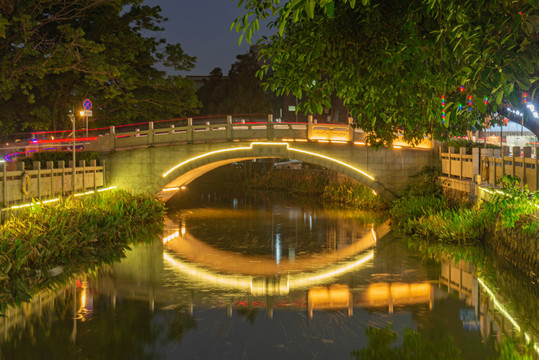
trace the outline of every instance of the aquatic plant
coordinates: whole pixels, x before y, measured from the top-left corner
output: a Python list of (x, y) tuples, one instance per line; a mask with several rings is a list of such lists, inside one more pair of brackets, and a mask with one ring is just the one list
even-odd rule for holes
[(60, 202), (44, 204), (35, 204), (9, 220), (0, 229), (0, 309), (10, 302), (28, 301), (35, 292), (48, 287), (54, 287), (56, 283), (74, 273), (87, 270), (104, 262), (112, 262), (119, 259), (130, 245), (144, 239), (152, 239), (162, 231), (165, 208), (163, 203), (151, 197), (140, 195), (133, 195), (126, 191), (115, 191), (82, 198), (70, 197)]

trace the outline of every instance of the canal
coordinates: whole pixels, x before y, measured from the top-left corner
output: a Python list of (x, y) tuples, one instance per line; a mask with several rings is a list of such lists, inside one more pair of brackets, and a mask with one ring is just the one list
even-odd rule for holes
[(121, 262), (106, 266), (78, 278), (50, 294), (39, 294), (32, 303), (10, 309), (0, 321), (0, 359), (352, 359), (352, 352), (371, 350), (380, 353), (400, 346), (418, 359), (439, 350), (468, 359), (497, 358), (496, 343), (524, 334), (534, 341), (538, 339), (538, 288), (500, 265), (482, 277), (471, 264), (427, 261), (409, 250), (389, 232), (386, 220), (379, 214), (326, 209), (314, 203), (303, 204), (286, 198), (266, 197), (200, 188), (186, 191), (171, 199), (162, 240), (132, 248)]

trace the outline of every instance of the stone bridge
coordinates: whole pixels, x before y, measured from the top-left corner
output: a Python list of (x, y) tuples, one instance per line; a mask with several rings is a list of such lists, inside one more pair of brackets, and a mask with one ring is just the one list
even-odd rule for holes
[(310, 118), (308, 123), (285, 123), (273, 122), (271, 115), (263, 121), (247, 122), (229, 116), (223, 119), (201, 120), (185, 119), (184, 123), (150, 123), (139, 125), (135, 128), (110, 127), (106, 134), (97, 136), (85, 144), (85, 150), (106, 152), (106, 183), (135, 192), (158, 194), (165, 200), (200, 176), (218, 167), (235, 162), (252, 159), (271, 158), (295, 159), (308, 163), (319, 165), (346, 175), (367, 186), (385, 199), (392, 200), (424, 166), (436, 164), (439, 160), (428, 141), (414, 148), (408, 147), (403, 143), (396, 143), (393, 149), (373, 149), (365, 144), (363, 132), (347, 124), (318, 124)]

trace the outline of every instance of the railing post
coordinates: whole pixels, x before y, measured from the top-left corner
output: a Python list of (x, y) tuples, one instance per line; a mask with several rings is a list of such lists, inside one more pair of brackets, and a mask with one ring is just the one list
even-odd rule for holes
[(307, 135), (308, 140), (310, 141), (312, 137), (313, 131), (313, 117), (312, 115), (308, 115)]
[(193, 120), (192, 118), (188, 118), (187, 121), (187, 129), (186, 131), (187, 143), (191, 144), (192, 142), (193, 144)]
[(454, 147), (450, 147), (448, 148), (449, 164), (449, 178), (451, 178), (452, 174), (452, 154), (454, 154), (455, 150), (455, 148)]
[(82, 167), (83, 171), (82, 172), (82, 191), (84, 192), (86, 189), (85, 174), (86, 176), (86, 161), (84, 160), (79, 160), (79, 167)]
[(516, 159), (520, 158), (520, 148), (519, 146), (515, 146), (513, 147), (512, 160), (512, 176), (516, 176)]
[(96, 173), (97, 175), (96, 168), (96, 160), (94, 159), (92, 160), (90, 160), (90, 165), (93, 169), (93, 189), (95, 190), (97, 189), (96, 180)]
[(509, 156), (509, 154), (510, 150), (508, 146), (504, 145), (503, 147), (502, 145), (502, 177), (506, 174), (505, 163), (505, 157)]
[(59, 162), (58, 160), (58, 168), (62, 170), (62, 176), (61, 193), (63, 197), (65, 194), (65, 162), (64, 160), (60, 160)]
[(460, 179), (464, 178), (463, 177), (463, 155), (466, 155), (466, 148), (462, 147), (459, 149), (459, 153), (460, 169)]
[[(22, 175), (25, 171), (25, 163), (21, 161), (22, 162), (17, 162), (17, 170), (20, 171), (21, 171), (21, 185), (24, 180), (22, 176)], [(25, 193), (24, 195), (21, 191), (21, 201), (23, 201), (25, 197)]]
[(102, 175), (103, 187), (106, 187), (106, 163), (104, 159), (102, 160), (100, 160), (100, 164), (102, 167)]
[(149, 122), (148, 125), (147, 143), (148, 144), (146, 145), (153, 146), (154, 140), (154, 122)]
[(47, 161), (46, 164), (46, 169), (49, 170), (50, 170), (50, 191), (49, 198), (52, 198), (54, 195), (54, 162), (52, 161)]
[(40, 201), (42, 196), (41, 191), (41, 162), (39, 161), (34, 161), (33, 164), (33, 168), (38, 171), (37, 182), (37, 197)]
[(522, 186), (523, 186), (528, 183), (528, 176), (527, 172), (526, 159), (532, 158), (531, 157), (531, 150), (532, 150), (530, 146), (526, 146), (524, 147), (523, 148), (523, 156), (522, 161), (523, 171), (523, 175)]
[(115, 141), (116, 139), (115, 126), (110, 126), (109, 145), (109, 151), (115, 149)]
[(227, 141), (231, 141), (232, 139), (232, 117), (231, 115), (227, 115), (226, 120), (226, 139)]
[(274, 131), (273, 116), (272, 114), (268, 114), (267, 127), (267, 140), (273, 140), (274, 138)]
[(479, 148), (472, 148), (472, 154), (473, 174), (473, 181), (477, 183), (477, 175), (480, 175), (480, 153)]

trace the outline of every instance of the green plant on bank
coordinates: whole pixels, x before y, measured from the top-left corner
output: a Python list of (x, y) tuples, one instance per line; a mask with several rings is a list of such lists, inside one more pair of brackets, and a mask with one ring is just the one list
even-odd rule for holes
[(331, 182), (325, 186), (321, 198), (325, 203), (342, 205), (342, 206), (366, 210), (373, 210), (378, 211), (387, 209), (388, 205), (381, 197), (376, 195), (373, 191), (362, 184), (350, 181), (337, 182), (339, 183)]
[(34, 205), (21, 211), (19, 215), (10, 219), (1, 227), (0, 236), (0, 311), (10, 303), (30, 300), (31, 296), (38, 291), (62, 282), (73, 274), (86, 271), (104, 262), (110, 263), (121, 258), (129, 245), (143, 240), (153, 239), (162, 232), (165, 208), (163, 203), (151, 197), (140, 195), (133, 195), (126, 191), (113, 191), (81, 198), (70, 197), (60, 202)]
[(275, 170), (264, 174), (257, 174), (251, 177), (244, 179), (243, 185), (248, 189), (254, 190), (275, 191), (285, 191), (296, 195), (307, 196), (321, 195), (325, 186), (328, 184), (329, 180), (327, 173), (301, 171), (297, 170)]
[[(497, 224), (503, 228), (513, 228), (517, 222), (539, 210), (539, 192), (532, 193), (525, 184), (521, 189), (520, 184), (520, 178), (508, 175), (505, 175), (497, 184), (502, 186), (502, 191), (492, 193), (484, 206), (488, 212), (496, 216)], [(537, 231), (539, 223), (530, 219), (522, 224), (522, 231), (529, 232)]]
[[(72, 152), (68, 151), (42, 151), (33, 153), (31, 157), (20, 158), (16, 160), (19, 162), (23, 162), (25, 165), (25, 169), (30, 170), (37, 170), (33, 168), (33, 162), (37, 161), (41, 161), (41, 168), (45, 167), (47, 161), (53, 161), (55, 167), (58, 166), (58, 161), (65, 161), (66, 166), (72, 159)], [(86, 165), (90, 165), (90, 160), (94, 160), (99, 161), (101, 158), (101, 154), (97, 152), (76, 152), (76, 159), (77, 163), (81, 160), (85, 161)]]

